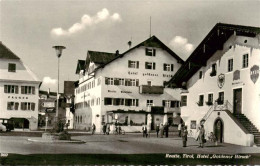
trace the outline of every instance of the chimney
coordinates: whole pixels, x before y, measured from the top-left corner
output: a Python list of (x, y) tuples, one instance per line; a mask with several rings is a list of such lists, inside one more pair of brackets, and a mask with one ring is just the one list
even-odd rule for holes
[(116, 50), (116, 56), (119, 56), (119, 50)]
[(129, 50), (131, 48), (132, 42), (130, 41), (128, 42)]

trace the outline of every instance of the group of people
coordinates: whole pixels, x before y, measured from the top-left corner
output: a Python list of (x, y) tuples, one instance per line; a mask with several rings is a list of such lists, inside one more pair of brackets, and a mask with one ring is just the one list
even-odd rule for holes
[[(161, 122), (160, 126), (158, 123), (156, 126), (156, 130), (157, 136), (158, 138), (160, 134), (160, 138), (164, 138), (163, 137), (164, 134), (166, 138), (168, 137), (169, 129), (169, 125), (167, 122), (164, 126)], [(149, 126), (148, 128), (145, 124), (142, 128), (143, 133), (143, 137), (146, 137), (146, 139), (149, 135), (150, 137), (150, 132), (151, 130)]]
[[(202, 125), (198, 127), (198, 133), (196, 138), (196, 141), (200, 142), (199, 143), (199, 144), (198, 148), (202, 148), (204, 147), (204, 143), (206, 143), (205, 132), (204, 125)], [(186, 126), (183, 124), (181, 124), (181, 130), (179, 130), (179, 126), (178, 125), (179, 135), (180, 137), (181, 135), (183, 143), (183, 147), (186, 147), (187, 145), (187, 139), (188, 135), (187, 126)], [(212, 142), (215, 142), (216, 147), (217, 145), (217, 140), (213, 132), (210, 133), (210, 138)]]
[(104, 135), (107, 134), (105, 135), (109, 135), (110, 131), (110, 124), (106, 123), (107, 124), (103, 124), (102, 130)]

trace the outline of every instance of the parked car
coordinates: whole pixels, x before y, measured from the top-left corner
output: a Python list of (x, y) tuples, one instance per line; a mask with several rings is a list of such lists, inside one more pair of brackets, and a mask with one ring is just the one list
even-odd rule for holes
[(0, 124), (0, 131), (6, 131), (6, 126), (1, 123)]
[[(1, 127), (0, 126), (0, 131), (8, 131), (14, 130), (14, 124), (13, 120), (9, 119), (0, 118), (0, 125), (1, 125), (5, 126), (5, 130), (4, 127)], [(4, 129), (2, 130), (1, 130), (2, 128)]]

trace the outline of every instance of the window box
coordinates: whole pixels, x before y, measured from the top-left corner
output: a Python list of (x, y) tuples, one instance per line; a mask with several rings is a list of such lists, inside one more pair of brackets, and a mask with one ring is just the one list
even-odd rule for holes
[(197, 103), (198, 106), (203, 106), (203, 102), (200, 101), (198, 102)]
[(216, 100), (216, 101), (218, 105), (223, 105), (224, 103), (224, 101), (219, 98)]
[(211, 77), (216, 76), (216, 71), (212, 71), (210, 74)]

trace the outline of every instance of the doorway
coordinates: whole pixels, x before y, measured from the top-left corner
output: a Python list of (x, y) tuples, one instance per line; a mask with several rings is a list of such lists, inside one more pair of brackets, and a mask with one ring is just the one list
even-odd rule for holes
[(236, 114), (240, 114), (242, 113), (241, 109), (242, 111), (242, 88), (238, 88), (240, 89), (234, 89), (233, 92), (233, 113)]
[(214, 124), (214, 133), (218, 142), (222, 143), (223, 141), (223, 123), (221, 119), (217, 119)]

